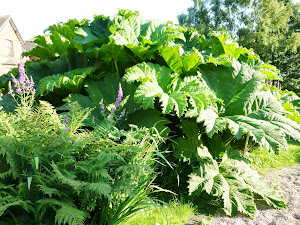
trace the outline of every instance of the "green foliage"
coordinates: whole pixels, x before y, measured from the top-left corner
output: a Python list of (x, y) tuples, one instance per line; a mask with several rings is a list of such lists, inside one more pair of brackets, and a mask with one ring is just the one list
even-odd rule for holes
[[(166, 217), (164, 211), (160, 208), (148, 208), (148, 209), (141, 211), (137, 213), (133, 214), (133, 216), (121, 223), (119, 224), (122, 225), (133, 225), (138, 224), (151, 225), (157, 223), (162, 224), (160, 225), (165, 225), (167, 224)], [(167, 219), (168, 217), (169, 224), (180, 225), (186, 223), (190, 216), (194, 214), (194, 207), (190, 204), (185, 204), (179, 203), (175, 200), (173, 203), (167, 204), (163, 207), (166, 212), (168, 216)]]
[[(232, 36), (236, 38), (239, 44), (248, 48), (252, 48), (260, 56), (263, 61), (274, 64), (280, 70), (283, 77), (283, 87), (295, 92), (299, 95), (299, 52), (300, 48), (299, 17), (299, 3), (289, 0), (254, 0), (232, 1), (202, 1), (198, 0), (194, 2), (194, 7), (188, 8), (186, 13), (180, 14), (178, 17), (179, 24), (196, 28), (202, 34), (208, 35), (211, 31), (217, 31), (226, 30), (230, 32)], [(270, 76), (271, 79), (278, 80), (278, 78)]]
[(185, 25), (189, 27), (194, 27), (202, 33), (206, 35), (211, 31), (222, 30), (226, 30), (236, 32), (237, 30), (247, 18), (245, 18), (247, 15), (247, 11), (244, 9), (250, 6), (251, 1), (249, 0), (235, 1), (237, 0), (229, 1), (210, 1), (194, 0), (194, 7), (189, 8), (187, 14), (179, 14), (178, 19), (180, 25)]
[(39, 88), (42, 96), (44, 92), (53, 91), (55, 87), (56, 88), (65, 88), (70, 91), (76, 93), (80, 92), (80, 91), (82, 87), (82, 83), (84, 78), (93, 71), (93, 70), (92, 66), (91, 68), (87, 67), (89, 68), (79, 69), (74, 70), (64, 73), (66, 74), (56, 74), (42, 79), (40, 82)]
[[(122, 10), (112, 20), (103, 16), (96, 16), (93, 21), (71, 21), (49, 27), (50, 34), (37, 38), (40, 47), (32, 51), (32, 55), (40, 56), (39, 60), (27, 63), (26, 70), (38, 85), (38, 99), (48, 99), (71, 120), (61, 124), (56, 113), (47, 113), (55, 118), (56, 129), (42, 123), (31, 125), (16, 123), (25, 133), (20, 137), (26, 137), (22, 155), (26, 155), (26, 149), (31, 153), (25, 157), (31, 163), (37, 155), (46, 174), (38, 180), (35, 172), (31, 183), (26, 184), (32, 188), (41, 187), (40, 193), (58, 201), (64, 200), (69, 205), (64, 206), (57, 203), (44, 204), (57, 213), (56, 220), (63, 223), (72, 223), (83, 221), (83, 217), (92, 224), (98, 221), (110, 221), (118, 223), (137, 209), (149, 206), (149, 202), (142, 201), (149, 191), (149, 176), (152, 172), (151, 166), (154, 161), (160, 161), (160, 175), (155, 179), (163, 188), (167, 188), (188, 199), (188, 191), (193, 195), (210, 195), (210, 201), (222, 202), (225, 212), (229, 215), (235, 215), (238, 211), (253, 218), (255, 210), (255, 195), (261, 195), (269, 205), (276, 207), (285, 207), (278, 187), (260, 178), (239, 155), (237, 150), (232, 150), (233, 140), (242, 140), (249, 134), (251, 140), (275, 153), (287, 146), (286, 137), (300, 139), (300, 129), (299, 124), (284, 116), (289, 113), (281, 106), (282, 102), (268, 90), (264, 89), (266, 79), (281, 79), (279, 72), (274, 66), (264, 63), (254, 51), (239, 46), (227, 32), (212, 32), (208, 39), (192, 28), (188, 28), (170, 23), (161, 24), (143, 19), (138, 13)], [(168, 141), (162, 146), (162, 152), (157, 151), (156, 138), (163, 139)], [(8, 162), (13, 168), (21, 168), (21, 160)], [(13, 136), (5, 140), (13, 147), (15, 140)], [(77, 218), (68, 216), (77, 210), (81, 210)], [(69, 213), (64, 214), (59, 210), (63, 207), (70, 209)], [(18, 177), (21, 171), (11, 171), (14, 177)], [(136, 191), (141, 194), (134, 198), (131, 191)], [(39, 121), (36, 113), (30, 121)], [(35, 131), (35, 126), (47, 128), (47, 132), (39, 128)], [(4, 75), (2, 82), (4, 88), (7, 80)], [(13, 129), (14, 124), (0, 129)], [(88, 127), (90, 133), (79, 128)], [(202, 202), (198, 198), (190, 197), (195, 201)], [(22, 190), (29, 188), (23, 183)], [(77, 111), (78, 107), (86, 110)]]
[(156, 64), (147, 63), (149, 64), (139, 64), (128, 69), (124, 77), (127, 82), (130, 83), (136, 81), (143, 83), (138, 86), (134, 96), (137, 102), (142, 103), (143, 109), (154, 108), (155, 98), (158, 98), (160, 102), (163, 114), (170, 114), (174, 111), (179, 118), (188, 111), (188, 104), (191, 103), (191, 110), (195, 110), (196, 116), (204, 108), (206, 108), (214, 104), (214, 95), (210, 91), (202, 80), (196, 76), (189, 76), (182, 79), (177, 75), (171, 74), (172, 70), (166, 67), (162, 67)]
[[(206, 146), (204, 146), (200, 138), (201, 134), (197, 128), (197, 126), (192, 129), (191, 128), (192, 121), (185, 121), (183, 128), (186, 137), (178, 140), (178, 145), (176, 150), (180, 152), (180, 158), (185, 161), (189, 161), (193, 168), (192, 172), (189, 176), (188, 185), (189, 193), (194, 198), (201, 198), (202, 191), (216, 198), (222, 199), (224, 210), (227, 215), (234, 216), (239, 212), (254, 218), (256, 207), (254, 200), (254, 194), (260, 195), (270, 206), (277, 207), (286, 207), (283, 201), (283, 195), (279, 187), (264, 179), (258, 175), (256, 171), (251, 169), (247, 160), (241, 157), (237, 151), (223, 145), (223, 151), (219, 154), (214, 153), (218, 157), (213, 157)], [(212, 146), (210, 146), (212, 151), (216, 149)], [(218, 140), (222, 142), (222, 138)]]
[(134, 140), (129, 141), (130, 134), (123, 131), (124, 137), (124, 143), (114, 142), (108, 138), (104, 139), (95, 131), (88, 131), (81, 128), (85, 119), (89, 116), (90, 108), (83, 109), (77, 104), (68, 105), (70, 112), (65, 120), (57, 114), (53, 106), (46, 102), (40, 100), (40, 105), (31, 109), (21, 106), (12, 114), (0, 111), (0, 197), (0, 217), (2, 222), (22, 224), (29, 224), (21, 218), (25, 218), (35, 224), (117, 224), (134, 212), (151, 205), (157, 206), (147, 198), (152, 191), (153, 186), (149, 177), (153, 176), (154, 157), (160, 157), (156, 154), (158, 143), (155, 137), (150, 139), (147, 128), (143, 130), (143, 145), (140, 144), (140, 130), (132, 131), (130, 137)]
[(251, 168), (252, 168), (262, 173), (263, 173), (268, 169), (278, 168), (284, 166), (293, 166), (298, 163), (300, 162), (300, 149), (299, 144), (296, 143), (298, 142), (289, 141), (288, 144), (288, 150), (284, 150), (280, 151), (279, 155), (273, 155), (264, 148), (254, 148), (250, 149), (249, 156), (247, 157), (249, 160), (251, 164)]
[(204, 148), (197, 151), (200, 158), (199, 167), (190, 175), (189, 186), (188, 186), (190, 195), (195, 192), (195, 195), (199, 195), (204, 191), (211, 195), (222, 198), (224, 205), (224, 210), (227, 215), (234, 216), (239, 212), (240, 212), (253, 218), (256, 208), (254, 201), (254, 194), (260, 195), (266, 202), (268, 204), (274, 207), (286, 207), (283, 201), (284, 196), (281, 192), (280, 188), (271, 182), (263, 179), (257, 173), (257, 172), (251, 169), (249, 164), (241, 159), (234, 151), (230, 150), (225, 152), (219, 165), (212, 157), (207, 150)]
[[(201, 70), (203, 73), (203, 77), (211, 88), (217, 93), (217, 97), (223, 99), (224, 103), (224, 107), (219, 112), (219, 117), (215, 117), (211, 118), (215, 126), (206, 126), (206, 132), (210, 137), (215, 133), (228, 127), (233, 135), (238, 139), (242, 138), (244, 134), (249, 133), (253, 140), (270, 150), (277, 151), (281, 148), (286, 148), (286, 143), (285, 136), (287, 135), (299, 139), (300, 129), (298, 124), (284, 117), (285, 112), (279, 101), (269, 92), (262, 91), (264, 75), (247, 64), (236, 61), (232, 63), (232, 68), (224, 68), (221, 70), (215, 66), (205, 67)], [(225, 85), (219, 85), (222, 80), (226, 81)]]
[(285, 110), (289, 112), (289, 114), (285, 115), (288, 118), (300, 124), (300, 106), (299, 101), (300, 103), (300, 98), (293, 92), (286, 90), (282, 91), (273, 86), (274, 87), (267, 86), (266, 89), (270, 89), (275, 97), (281, 101), (281, 103)]

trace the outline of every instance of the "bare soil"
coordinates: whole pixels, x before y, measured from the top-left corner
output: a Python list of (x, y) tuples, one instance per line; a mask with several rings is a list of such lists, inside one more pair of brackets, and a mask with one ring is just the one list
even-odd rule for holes
[[(283, 191), (287, 196), (285, 202), (290, 206), (286, 209), (280, 209), (280, 210), (268, 207), (264, 204), (258, 204), (256, 213), (254, 219), (247, 218), (242, 215), (238, 215), (234, 218), (231, 218), (222, 214), (223, 213), (217, 213), (210, 222), (211, 225), (300, 225), (300, 163), (296, 166), (292, 167), (284, 167), (274, 170), (268, 171), (265, 177), (270, 180), (274, 181), (280, 185)], [(197, 224), (204, 216), (193, 216), (189, 222), (185, 225), (192, 225)]]

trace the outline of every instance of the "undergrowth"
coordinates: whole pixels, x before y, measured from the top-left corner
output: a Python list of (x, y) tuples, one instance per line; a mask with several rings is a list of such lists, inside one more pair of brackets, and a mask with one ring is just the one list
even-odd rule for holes
[[(135, 224), (152, 225), (157, 224), (161, 225), (165, 225), (167, 224), (167, 220), (168, 219), (168, 224), (175, 225), (181, 225), (186, 223), (191, 216), (195, 213), (195, 209), (193, 205), (189, 203), (190, 204), (184, 204), (177, 202), (179, 201), (175, 201), (171, 203), (164, 206), (162, 207), (164, 208), (165, 212), (164, 211), (160, 208), (155, 207), (145, 209), (134, 214), (132, 217), (125, 221), (120, 224), (121, 225), (137, 225)], [(167, 219), (165, 213), (166, 212), (167, 214)]]
[(288, 143), (288, 150), (281, 150), (279, 154), (277, 155), (270, 153), (267, 149), (263, 148), (253, 148), (249, 151), (249, 155), (248, 159), (249, 159), (251, 163), (251, 167), (261, 173), (264, 173), (266, 169), (270, 169), (277, 168), (284, 166), (293, 166), (298, 163), (300, 163), (300, 142), (290, 141)]

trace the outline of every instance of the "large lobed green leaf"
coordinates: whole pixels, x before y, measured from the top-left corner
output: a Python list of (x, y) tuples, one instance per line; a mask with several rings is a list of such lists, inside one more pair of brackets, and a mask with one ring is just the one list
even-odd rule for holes
[(67, 72), (63, 74), (57, 74), (44, 78), (39, 82), (39, 86), (41, 94), (42, 96), (44, 92), (50, 92), (54, 90), (56, 88), (65, 88), (70, 91), (74, 93), (79, 93), (82, 87), (84, 79), (95, 69), (92, 67), (87, 67), (82, 69), (77, 69)]
[(219, 165), (212, 157), (205, 146), (204, 148), (198, 150), (199, 156), (199, 167), (190, 176), (188, 189), (190, 194), (199, 195), (204, 191), (212, 195), (223, 199), (225, 213), (230, 216), (235, 216), (239, 212), (249, 216), (253, 218), (256, 210), (256, 206), (254, 200), (254, 194), (258, 194), (265, 200), (267, 204), (276, 208), (287, 207), (283, 201), (284, 196), (281, 191), (280, 187), (264, 179), (257, 174), (257, 172), (251, 169), (249, 164), (242, 159), (233, 149), (228, 149), (223, 156), (221, 163)]
[(158, 98), (161, 104), (162, 112), (165, 114), (172, 114), (174, 111), (178, 117), (182, 116), (189, 110), (195, 110), (197, 115), (201, 110), (214, 104), (214, 96), (199, 76), (189, 76), (182, 79), (178, 74), (173, 74), (171, 69), (157, 64), (147, 63), (142, 63), (130, 68), (126, 70), (126, 73), (123, 78), (129, 83), (135, 82), (135, 81), (140, 83), (134, 95), (137, 102), (143, 103), (143, 109), (154, 108), (155, 99)]
[(206, 126), (206, 133), (210, 136), (217, 132), (222, 131), (227, 128), (230, 129), (231, 133), (238, 139), (243, 138), (245, 134), (249, 133), (253, 140), (271, 151), (278, 152), (280, 148), (286, 148), (287, 144), (285, 137), (290, 136), (296, 139), (300, 139), (300, 125), (284, 116), (287, 112), (283, 108), (278, 100), (269, 92), (262, 91), (263, 84), (265, 76), (257, 70), (246, 64), (233, 60), (231, 68), (227, 67), (210, 65), (200, 67), (203, 79), (205, 79), (210, 88), (216, 93), (217, 97), (222, 99), (224, 103), (223, 107), (219, 112), (219, 116), (212, 114), (206, 118), (204, 112), (199, 116), (198, 121), (203, 121)]

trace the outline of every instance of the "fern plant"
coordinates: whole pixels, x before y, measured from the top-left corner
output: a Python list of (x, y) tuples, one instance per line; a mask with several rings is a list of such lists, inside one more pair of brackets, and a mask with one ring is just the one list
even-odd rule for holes
[[(69, 114), (65, 115), (58, 115), (54, 107), (47, 102), (41, 101), (39, 105), (26, 111), (23, 115), (21, 107), (13, 113), (0, 112), (0, 193), (1, 197), (0, 206), (0, 215), (1, 221), (9, 223), (30, 224), (117, 224), (133, 212), (142, 208), (153, 204), (146, 200), (153, 186), (148, 182), (153, 173), (154, 159), (157, 155), (157, 143), (155, 139), (144, 140), (144, 146), (137, 140), (129, 140), (126, 135), (123, 143), (118, 143), (108, 138), (104, 139), (95, 131), (88, 131), (81, 128), (85, 119), (89, 116), (90, 109), (80, 109), (79, 105), (74, 104), (70, 105)], [(138, 187), (140, 191), (133, 202), (128, 199), (135, 193)], [(145, 133), (150, 132), (144, 129)]]

